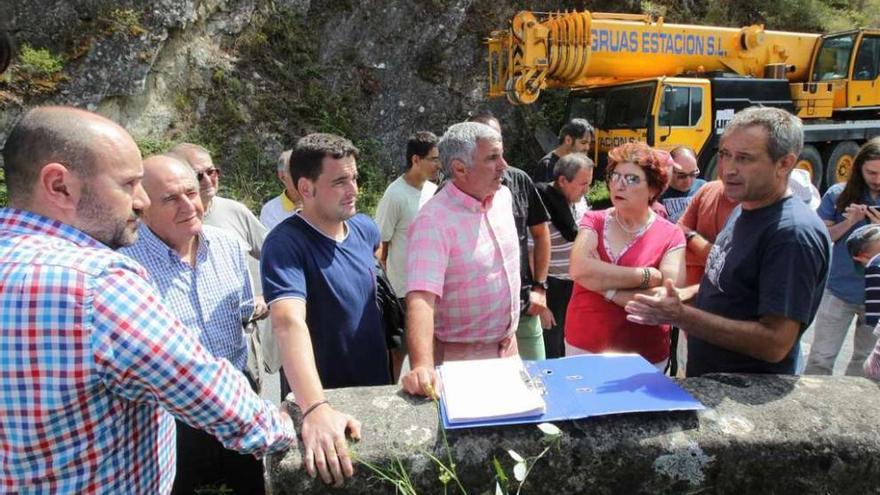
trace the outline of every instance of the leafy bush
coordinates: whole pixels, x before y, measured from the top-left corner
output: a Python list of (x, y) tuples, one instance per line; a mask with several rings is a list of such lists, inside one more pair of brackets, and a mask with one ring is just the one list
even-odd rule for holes
[(610, 204), (610, 194), (606, 183), (606, 181), (595, 181), (586, 195), (588, 203), (595, 209), (598, 206)]
[(35, 49), (26, 43), (22, 45), (20, 50), (17, 69), (23, 76), (38, 77), (50, 77), (62, 70), (64, 66), (62, 56), (54, 55), (46, 48)]
[(150, 137), (141, 137), (135, 139), (137, 145), (140, 150), (143, 157), (145, 158), (152, 155), (166, 152), (175, 144), (169, 140), (165, 139)]
[(106, 26), (106, 30), (109, 34), (120, 33), (131, 36), (140, 36), (148, 32), (140, 25), (140, 15), (132, 9), (125, 9), (117, 8), (108, 12), (106, 15), (102, 16), (101, 20)]

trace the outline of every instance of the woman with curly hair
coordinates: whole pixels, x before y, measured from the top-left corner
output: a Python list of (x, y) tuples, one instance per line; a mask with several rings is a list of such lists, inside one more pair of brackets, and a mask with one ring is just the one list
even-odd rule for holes
[(607, 181), (613, 207), (603, 211), (588, 211), (580, 221), (580, 230), (572, 249), (570, 272), (575, 285), (567, 312), (565, 328), (566, 355), (611, 352), (631, 352), (639, 354), (662, 370), (669, 360), (669, 325), (647, 326), (627, 321), (624, 305), (638, 293), (651, 293), (667, 279), (672, 279), (678, 287), (684, 283), (685, 263), (685, 239), (681, 230), (674, 224), (658, 216), (651, 207), (668, 184), (671, 158), (667, 152), (653, 149), (646, 144), (637, 142), (624, 144), (610, 151), (608, 156)]

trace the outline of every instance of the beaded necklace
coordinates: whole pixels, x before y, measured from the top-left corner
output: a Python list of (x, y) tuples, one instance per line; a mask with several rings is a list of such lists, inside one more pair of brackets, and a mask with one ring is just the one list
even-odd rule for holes
[(613, 216), (615, 222), (622, 231), (634, 237), (639, 237), (650, 227), (654, 220), (656, 216), (653, 211), (649, 211), (649, 218), (643, 225), (639, 226), (634, 229), (628, 229), (619, 221), (616, 209)]

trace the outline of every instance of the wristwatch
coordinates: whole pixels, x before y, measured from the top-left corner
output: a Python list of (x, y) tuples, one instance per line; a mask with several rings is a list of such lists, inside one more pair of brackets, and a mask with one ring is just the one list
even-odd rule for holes
[(532, 280), (531, 285), (534, 288), (539, 287), (546, 291), (548, 290), (548, 283), (546, 280), (542, 281)]
[(685, 234), (686, 240), (687, 241), (689, 242), (691, 240), (696, 236), (699, 235), (697, 231), (693, 230), (692, 230)]

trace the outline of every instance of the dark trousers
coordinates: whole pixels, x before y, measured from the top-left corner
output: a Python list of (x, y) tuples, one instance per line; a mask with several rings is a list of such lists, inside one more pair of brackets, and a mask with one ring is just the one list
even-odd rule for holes
[(556, 324), (550, 329), (545, 329), (543, 334), (545, 347), (546, 358), (557, 358), (565, 356), (564, 334), (565, 320), (567, 309), (573, 288), (573, 282), (569, 280), (563, 280), (548, 276), (547, 304), (554, 316)]
[(284, 401), (287, 397), (292, 391), (292, 390), (286, 378), (286, 376), (283, 366), (279, 370), (280, 392), (281, 397), (281, 401)]
[[(226, 487), (232, 493), (242, 495), (261, 495), (265, 493), (262, 461), (249, 454), (241, 454), (235, 451), (225, 449), (221, 443), (209, 433), (193, 428), (180, 421), (176, 421), (177, 435), (177, 455), (176, 474), (171, 495), (190, 495), (201, 489)], [(255, 385), (252, 379), (248, 377), (253, 389)]]

